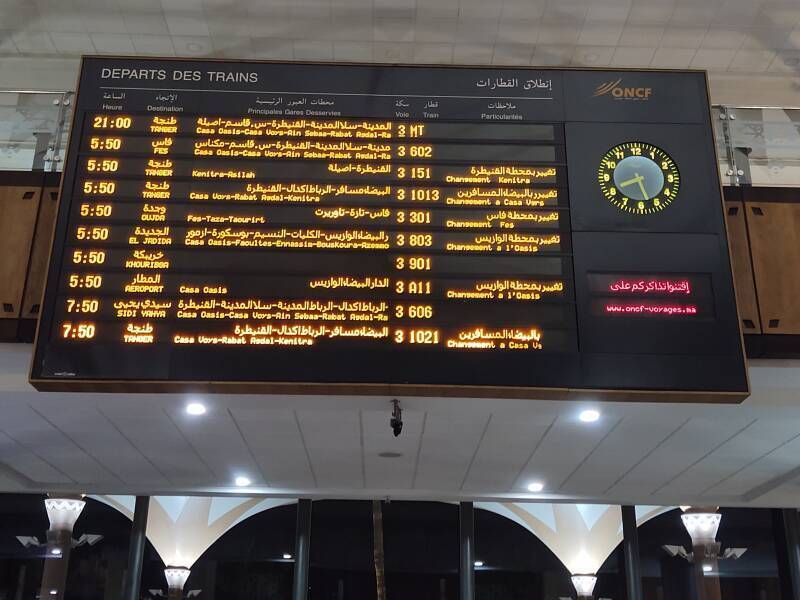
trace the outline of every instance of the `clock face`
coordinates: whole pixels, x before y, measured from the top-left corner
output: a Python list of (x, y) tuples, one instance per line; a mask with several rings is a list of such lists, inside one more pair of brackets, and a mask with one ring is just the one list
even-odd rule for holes
[(664, 209), (677, 198), (680, 185), (680, 177), (678, 169), (671, 157), (664, 151), (650, 144), (639, 142), (627, 142), (614, 147), (605, 154), (598, 171), (598, 180), (603, 194), (610, 203), (619, 209), (632, 214), (654, 214)]

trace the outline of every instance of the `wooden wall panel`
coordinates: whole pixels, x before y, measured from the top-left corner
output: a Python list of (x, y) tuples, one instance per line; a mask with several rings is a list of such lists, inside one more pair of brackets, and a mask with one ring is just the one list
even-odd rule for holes
[(740, 202), (725, 202), (729, 243), (736, 290), (737, 301), (743, 332), (749, 334), (758, 334), (762, 332), (752, 266), (750, 245), (747, 230), (744, 203)]
[(38, 318), (47, 272), (48, 262), (58, 203), (58, 187), (45, 187), (42, 192), (39, 212), (34, 235), (26, 286), (22, 307), (22, 318)]
[(0, 318), (18, 318), (21, 312), (22, 299), (39, 203), (41, 190), (39, 186), (0, 185)]
[(785, 202), (747, 202), (745, 206), (752, 253), (753, 265), (763, 333), (768, 334), (800, 334), (800, 204)]

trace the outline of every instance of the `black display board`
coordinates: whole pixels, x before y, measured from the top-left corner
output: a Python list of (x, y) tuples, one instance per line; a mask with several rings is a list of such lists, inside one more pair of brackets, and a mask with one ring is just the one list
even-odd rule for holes
[(90, 57), (83, 60), (52, 255), (31, 376), (38, 389), (209, 390), (546, 397), (615, 394), (620, 398), (698, 401), (743, 399), (748, 389), (732, 281), (704, 73), (275, 63)]

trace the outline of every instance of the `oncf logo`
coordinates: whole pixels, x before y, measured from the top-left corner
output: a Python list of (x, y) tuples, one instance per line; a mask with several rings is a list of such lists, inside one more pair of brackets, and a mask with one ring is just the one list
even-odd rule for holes
[(621, 85), (622, 77), (614, 81), (604, 83), (598, 86), (595, 90), (593, 97), (597, 97), (605, 95), (611, 95), (614, 99), (631, 100), (649, 100), (652, 94), (652, 88), (648, 87), (625, 87)]

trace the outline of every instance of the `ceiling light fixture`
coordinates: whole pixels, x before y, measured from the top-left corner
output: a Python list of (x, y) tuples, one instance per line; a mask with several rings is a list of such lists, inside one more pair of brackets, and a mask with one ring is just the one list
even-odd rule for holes
[(203, 415), (207, 412), (205, 405), (199, 402), (192, 402), (187, 404), (185, 409), (187, 414), (194, 416), (198, 416)]
[(282, 556), (284, 560), (291, 560), (292, 558), (292, 554), (286, 553), (285, 552)]
[(238, 487), (245, 487), (249, 486), (252, 483), (249, 477), (243, 476), (240, 475), (235, 478), (235, 485)]
[(582, 422), (587, 423), (592, 423), (598, 421), (600, 417), (600, 412), (594, 409), (588, 409), (580, 412), (579, 418)]
[(62, 550), (59, 548), (52, 548), (50, 552), (51, 555), (56, 556), (61, 556), (62, 554)]
[(542, 492), (544, 488), (544, 484), (540, 482), (532, 482), (528, 484), (527, 488), (529, 492), (536, 493)]
[(709, 564), (704, 564), (702, 567), (703, 572), (708, 573), (712, 571), (712, 566)]
[(482, 567), (484, 566), (484, 562), (479, 560), (474, 562), (474, 567)]

